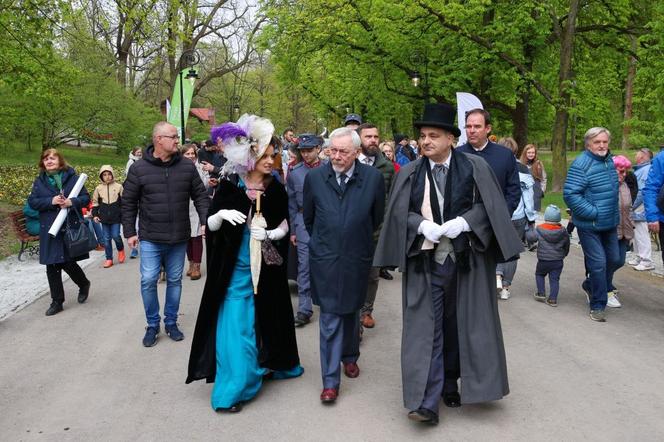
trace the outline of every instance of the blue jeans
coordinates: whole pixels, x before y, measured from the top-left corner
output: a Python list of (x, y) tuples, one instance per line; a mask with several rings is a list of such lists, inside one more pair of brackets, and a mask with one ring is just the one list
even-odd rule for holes
[(167, 277), (167, 284), (164, 311), (164, 322), (166, 326), (176, 324), (178, 314), (182, 285), (181, 281), (187, 242), (172, 244), (163, 244), (143, 240), (139, 242), (140, 252), (141, 292), (148, 326), (153, 327), (158, 327), (160, 323), (159, 306), (157, 287), (161, 266), (163, 262)]
[(604, 310), (607, 302), (607, 294), (608, 290), (611, 285), (611, 278), (620, 261), (618, 240), (617, 235), (616, 228), (604, 231), (594, 231), (577, 227), (580, 241), (584, 255), (587, 272), (587, 277), (584, 283), (589, 286), (591, 296), (589, 302), (590, 310)]
[(105, 256), (107, 260), (112, 260), (113, 256), (112, 241), (115, 241), (116, 247), (118, 251), (122, 251), (124, 247), (122, 238), (120, 234), (120, 229), (121, 223), (113, 224), (101, 223), (103, 231), (104, 244), (105, 250)]

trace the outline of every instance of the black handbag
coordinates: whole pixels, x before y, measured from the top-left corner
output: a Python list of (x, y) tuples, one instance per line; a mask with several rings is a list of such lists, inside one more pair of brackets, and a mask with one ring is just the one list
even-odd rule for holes
[(73, 207), (69, 210), (73, 210), (77, 214), (79, 221), (78, 225), (71, 223), (69, 213), (67, 216), (64, 237), (64, 242), (68, 252), (69, 257), (75, 258), (86, 254), (97, 247), (97, 241), (91, 233), (90, 229), (86, 226), (82, 216), (78, 209)]

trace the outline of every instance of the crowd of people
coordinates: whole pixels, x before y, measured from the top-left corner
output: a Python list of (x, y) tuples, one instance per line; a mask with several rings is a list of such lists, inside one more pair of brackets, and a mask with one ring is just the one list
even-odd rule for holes
[[(571, 164), (562, 194), (572, 216), (566, 229), (558, 206), (541, 207), (548, 180), (535, 144), (519, 147), (513, 138), (493, 139), (490, 113), (480, 108), (465, 115), (467, 143), (457, 147), (456, 109), (449, 104), (426, 104), (421, 118), (413, 124), (419, 133), (417, 141), (397, 133), (392, 140), (382, 139), (378, 127), (351, 113), (328, 137), (285, 130), (278, 139), (271, 121), (253, 114), (212, 128), (209, 141), (180, 145), (177, 128), (165, 121), (155, 124), (150, 146), (131, 150), (122, 184), (111, 166), (103, 164), (99, 171), (101, 182), (90, 197), (85, 187), (71, 197), (78, 176), (56, 149), (44, 150), (39, 161), (40, 171), (24, 209), (39, 220), (40, 261), (46, 268), (52, 301), (45, 315), (61, 313), (65, 299), (61, 270), (67, 272), (78, 287), (78, 303), (87, 302), (91, 284), (77, 262), (88, 257), (87, 253), (72, 256), (66, 233), (84, 223), (83, 210), (89, 213), (89, 228), (96, 232), (96, 247), (105, 251), (104, 269), (114, 266), (113, 242), (119, 264), (125, 262), (124, 236), (132, 258), (140, 258), (140, 289), (147, 326), (141, 343), (148, 348), (157, 344), (163, 315), (164, 332), (176, 342), (185, 338), (177, 323), (185, 259), (190, 263), (186, 275), (194, 280), (202, 277), (201, 262), (206, 251), (206, 279), (191, 346), (186, 383), (203, 379), (214, 384), (211, 396), (212, 409), (237, 413), (245, 403), (255, 397), (265, 380), (294, 378), (302, 375), (295, 330), (312, 322), (315, 304), (319, 307), (319, 340), (323, 404), (335, 403), (339, 395), (342, 371), (347, 378), (359, 377), (360, 343), (365, 329), (375, 328), (374, 312), (381, 278), (390, 280), (395, 269), (402, 273), (403, 335), (401, 351), (404, 403), (411, 421), (438, 424), (440, 400), (448, 407), (499, 399), (509, 393), (505, 354), (497, 302), (509, 299), (519, 257), (526, 249), (537, 250), (534, 300), (557, 307), (561, 276), (570, 247), (570, 230), (577, 229), (586, 268), (582, 289), (587, 295), (591, 320), (606, 322), (606, 307), (621, 307), (612, 276), (624, 265), (628, 248), (633, 245), (632, 265), (637, 272), (654, 269), (649, 232), (659, 232), (664, 222), (664, 156), (642, 149), (637, 152), (633, 174), (629, 158), (609, 154), (610, 132), (603, 127), (590, 128), (585, 135), (585, 150)], [(61, 209), (69, 209), (62, 229), (52, 236), (48, 232)], [(162, 313), (157, 290), (161, 274), (167, 283)], [(297, 280), (297, 307), (291, 305), (288, 279)]]

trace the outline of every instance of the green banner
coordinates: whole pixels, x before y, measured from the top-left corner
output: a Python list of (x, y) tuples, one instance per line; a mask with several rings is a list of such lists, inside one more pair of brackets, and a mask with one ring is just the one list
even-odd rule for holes
[[(184, 128), (186, 129), (187, 122), (193, 94), (195, 79), (185, 79), (189, 69), (185, 67), (176, 78), (174, 89), (171, 99), (170, 108), (167, 118), (167, 121), (177, 127), (180, 138), (180, 142), (183, 143), (185, 138), (182, 132), (182, 121), (181, 112), (183, 107), (184, 119)], [(181, 106), (182, 102), (185, 106)]]

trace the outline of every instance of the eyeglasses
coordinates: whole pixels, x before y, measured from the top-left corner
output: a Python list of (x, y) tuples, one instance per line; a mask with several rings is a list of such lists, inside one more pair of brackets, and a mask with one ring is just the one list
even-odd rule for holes
[(179, 135), (159, 135), (160, 137), (171, 138), (169, 139), (175, 140), (180, 138)]

